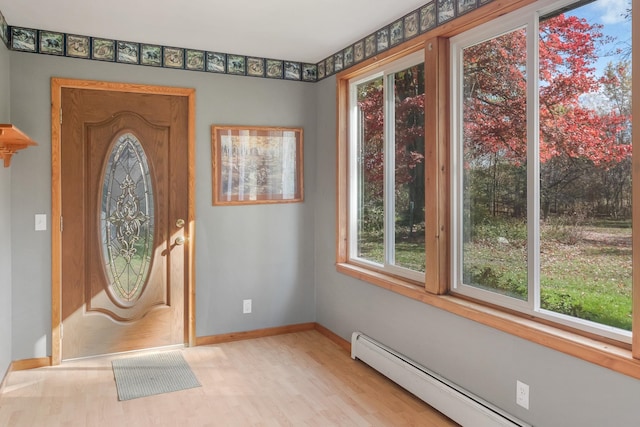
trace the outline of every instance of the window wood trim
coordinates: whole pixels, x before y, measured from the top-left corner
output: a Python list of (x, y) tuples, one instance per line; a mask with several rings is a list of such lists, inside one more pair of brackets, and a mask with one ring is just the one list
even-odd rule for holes
[[(336, 264), (345, 266), (343, 273), (349, 274), (348, 251), (349, 220), (348, 215), (348, 152), (349, 116), (348, 111), (349, 79), (422, 49), (425, 49), (425, 74), (426, 78), (425, 91), (436, 91), (439, 95), (448, 93), (448, 76), (449, 72), (448, 49), (448, 40), (444, 37), (450, 37), (531, 3), (536, 0), (515, 0), (511, 1), (495, 0), (490, 3), (403, 43), (379, 55), (374, 56), (353, 67), (344, 70), (336, 74), (336, 217)], [(427, 257), (425, 268), (434, 270), (435, 275), (428, 275), (423, 288), (435, 294), (442, 294), (448, 291), (449, 273), (449, 203), (448, 199), (449, 185), (449, 155), (448, 96), (437, 96), (432, 100), (426, 95), (425, 104), (425, 126), (436, 125), (432, 131), (425, 127), (425, 189), (437, 188), (439, 202), (433, 206), (425, 206), (425, 216), (428, 212), (437, 214), (425, 220), (425, 246)], [(380, 273), (376, 273), (368, 277), (369, 281), (378, 280)], [(437, 175), (429, 176), (429, 169), (440, 170)], [(383, 274), (389, 281), (397, 280), (392, 276)], [(437, 67), (430, 67), (431, 61), (437, 61)], [(427, 50), (430, 42), (433, 50)], [(356, 277), (363, 278), (361, 271)], [(428, 254), (438, 253), (435, 257)]]
[(448, 58), (448, 40), (440, 36), (420, 41), (400, 50), (392, 51), (373, 64), (378, 67), (418, 51), (424, 50), (425, 69), (425, 193), (435, 195), (425, 206), (425, 255), (426, 283), (420, 284), (371, 268), (363, 267), (350, 268), (348, 239), (349, 235), (348, 199), (349, 159), (349, 80), (355, 76), (366, 73), (372, 68), (373, 63), (359, 68), (356, 72), (343, 73), (338, 76), (336, 101), (337, 121), (336, 149), (337, 161), (336, 260), (342, 272), (371, 282), (375, 281), (382, 285), (397, 284), (404, 286), (419, 287), (434, 294), (443, 294), (448, 291), (449, 265), (449, 205), (448, 201), (449, 183), (449, 152), (448, 75), (449, 71)]
[(449, 288), (450, 267), (449, 252), (450, 231), (449, 193), (450, 189), (449, 156), (449, 108), (448, 91), (449, 79), (448, 40), (441, 37), (427, 40), (425, 52), (425, 189), (426, 195), (432, 195), (425, 207), (425, 239), (426, 273), (425, 290), (434, 294), (445, 294)]
[[(378, 57), (374, 57), (337, 75), (336, 186), (337, 201), (336, 224), (336, 270), (341, 273), (512, 335), (640, 380), (640, 309), (633, 311), (633, 327), (638, 333), (632, 335), (631, 345), (584, 332), (527, 315), (455, 295), (447, 295), (450, 275), (449, 148), (449, 49), (448, 38), (509, 12), (530, 4), (532, 0), (507, 2), (496, 0), (488, 5), (437, 28)], [(426, 280), (424, 286), (348, 262), (348, 111), (349, 79), (370, 69), (418, 49), (425, 48), (425, 169), (438, 171), (425, 174), (425, 191), (435, 195), (437, 202), (426, 206)], [(633, 271), (633, 307), (640, 307), (640, 267)], [(636, 181), (640, 180), (640, 155), (633, 157), (633, 174)], [(640, 98), (640, 78), (637, 74), (633, 79), (632, 98)], [(640, 209), (635, 209), (632, 221), (633, 228), (640, 231)], [(634, 205), (640, 204), (640, 184), (632, 189)], [(640, 151), (640, 131), (633, 134), (632, 145)], [(632, 45), (640, 46), (640, 31), (633, 30)], [(633, 250), (633, 266), (640, 266), (640, 250)], [(633, 233), (633, 248), (640, 248), (640, 233)], [(640, 56), (635, 54), (632, 65), (640, 70)], [(633, 115), (640, 118), (640, 102), (633, 107)], [(636, 16), (631, 25), (635, 29), (640, 18)], [(431, 98), (428, 93), (437, 93)]]
[[(336, 199), (336, 264), (341, 267), (343, 273), (371, 282), (382, 284), (394, 283), (424, 288), (424, 284), (415, 282), (406, 278), (400, 278), (374, 267), (366, 267), (357, 262), (350, 261), (349, 256), (349, 132), (349, 107), (350, 79), (366, 73), (373, 68), (383, 67), (392, 62), (412, 54), (426, 49), (426, 44), (424, 38), (416, 38), (411, 44), (406, 43), (378, 56), (374, 57), (352, 70), (347, 70), (338, 74), (337, 80), (336, 109)], [(427, 160), (427, 148), (425, 145), (425, 182), (429, 174)], [(435, 233), (425, 230), (426, 237), (430, 235), (435, 240)], [(425, 268), (428, 268), (429, 258), (427, 256)], [(425, 62), (425, 76), (428, 66)], [(424, 206), (426, 215), (428, 207)], [(425, 84), (425, 91), (429, 88)], [(425, 240), (425, 246), (429, 245)], [(428, 132), (427, 127), (424, 134)]]
[(349, 227), (348, 208), (349, 204), (348, 195), (348, 165), (349, 161), (348, 152), (348, 146), (349, 122), (348, 118), (349, 98), (349, 78), (340, 78), (337, 80), (336, 119), (336, 193), (337, 197), (336, 204), (336, 261), (338, 265), (348, 262), (348, 245)]

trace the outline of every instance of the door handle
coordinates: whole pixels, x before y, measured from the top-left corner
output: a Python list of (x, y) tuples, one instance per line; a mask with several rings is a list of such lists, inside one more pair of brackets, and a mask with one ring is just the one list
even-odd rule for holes
[(176, 238), (174, 242), (176, 246), (177, 245), (179, 246), (181, 245), (185, 245), (183, 244), (187, 241), (186, 240), (184, 237), (180, 236)]

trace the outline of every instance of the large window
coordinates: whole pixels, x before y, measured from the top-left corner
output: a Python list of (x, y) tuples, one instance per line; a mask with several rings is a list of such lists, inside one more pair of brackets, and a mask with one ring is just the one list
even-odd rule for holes
[(425, 269), (425, 228), (424, 123), (424, 54), (418, 53), (379, 68), (349, 81), (350, 118), (349, 127), (349, 239), (349, 259), (354, 262), (395, 275), (423, 282)]
[(631, 234), (640, 222), (640, 210), (632, 211), (632, 193), (640, 197), (639, 186), (632, 190), (632, 177), (640, 174), (640, 162), (632, 157), (633, 139), (638, 143), (639, 135), (632, 135), (632, 1), (583, 0), (515, 0), (511, 2), (492, 2), (337, 74), (337, 161), (336, 270), (432, 306), (640, 379), (640, 309), (632, 309), (640, 303), (640, 274), (632, 266), (640, 264), (639, 236)]
[(453, 222), (455, 232), (452, 255), (453, 291), (550, 320), (624, 341), (630, 341), (632, 315), (631, 152), (631, 2), (623, 9), (612, 11), (609, 2), (599, 1), (574, 4), (546, 1), (460, 35), (452, 40), (453, 168)]

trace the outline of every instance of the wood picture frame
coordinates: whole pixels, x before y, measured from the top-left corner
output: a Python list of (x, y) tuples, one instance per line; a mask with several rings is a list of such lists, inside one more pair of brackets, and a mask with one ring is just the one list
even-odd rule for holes
[(228, 205), (302, 202), (304, 198), (303, 171), (303, 128), (240, 126), (231, 126), (211, 125), (212, 141), (212, 179), (213, 205)]

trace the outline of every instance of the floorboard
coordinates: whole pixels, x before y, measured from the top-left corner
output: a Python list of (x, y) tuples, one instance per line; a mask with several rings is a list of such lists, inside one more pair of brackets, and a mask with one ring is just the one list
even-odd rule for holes
[(11, 372), (6, 379), (5, 387), (0, 397), (0, 426), (124, 426), (129, 427), (160, 426), (368, 426), (456, 426), (452, 421), (361, 362), (352, 360), (345, 350), (318, 332), (308, 331), (220, 344), (194, 347), (181, 350), (203, 387), (120, 402), (118, 399), (110, 360), (126, 355), (115, 355), (65, 362), (58, 366)]

